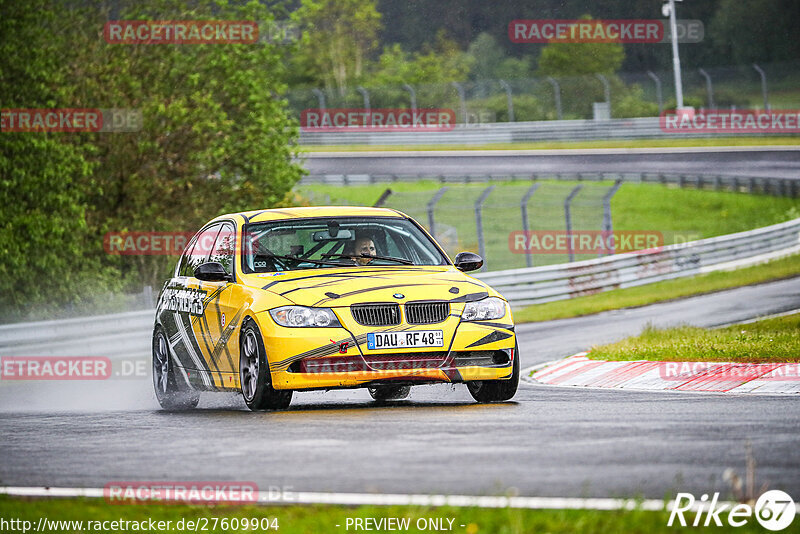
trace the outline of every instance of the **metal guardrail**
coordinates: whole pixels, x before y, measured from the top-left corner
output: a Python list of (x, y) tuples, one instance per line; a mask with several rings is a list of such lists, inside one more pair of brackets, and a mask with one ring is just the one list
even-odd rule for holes
[(766, 194), (777, 196), (798, 197), (800, 193), (800, 180), (793, 178), (761, 177), (741, 175), (702, 174), (680, 173), (586, 172), (560, 173), (546, 172), (548, 173), (484, 174), (459, 173), (454, 175), (444, 174), (313, 174), (304, 176), (297, 184), (301, 186), (311, 184), (342, 185), (357, 185), (434, 180), (444, 183), (477, 183), (497, 181), (508, 181), (515, 182), (547, 180), (570, 181), (616, 181), (632, 183), (654, 183), (676, 185), (682, 188), (690, 188)]
[[(630, 287), (720, 270), (737, 268), (800, 252), (800, 218), (791, 221), (750, 231), (664, 247), (656, 251), (620, 254), (596, 259), (565, 264), (480, 273), (475, 277), (490, 284), (504, 295), (514, 307), (567, 299), (614, 289)], [(77, 354), (92, 352), (90, 347), (99, 346), (106, 354), (110, 342), (113, 349), (137, 354), (147, 352), (154, 316), (153, 309), (110, 315), (63, 320), (0, 325), (0, 355), (26, 355)]]
[(149, 346), (155, 316), (153, 309), (88, 317), (0, 325), (0, 356), (15, 356), (90, 355), (119, 356), (146, 351)]
[(631, 287), (709, 272), (741, 267), (800, 252), (800, 218), (791, 221), (750, 231), (663, 247), (655, 251), (626, 253), (573, 263), (481, 273), (475, 276), (502, 293), (514, 307), (567, 299), (615, 289)]
[[(350, 131), (326, 132), (300, 131), (299, 141), (300, 145), (358, 145), (477, 144), (508, 143), (546, 141), (619, 140), (664, 138), (702, 138), (719, 137), (718, 133), (705, 131), (666, 132), (660, 127), (660, 117), (643, 117), (637, 118), (594, 120), (563, 120), (487, 123), (466, 125), (460, 124), (450, 131), (410, 131), (368, 132), (354, 128)], [(753, 136), (753, 133), (736, 134), (731, 132), (725, 136)], [(784, 133), (764, 133), (756, 135), (788, 135)]]

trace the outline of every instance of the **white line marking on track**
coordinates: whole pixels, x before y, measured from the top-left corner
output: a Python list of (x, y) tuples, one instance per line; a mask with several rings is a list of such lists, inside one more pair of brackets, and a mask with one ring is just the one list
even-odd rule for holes
[[(258, 491), (258, 504), (323, 504), (352, 506), (359, 505), (388, 506), (444, 506), (490, 508), (561, 509), (575, 509), (608, 511), (637, 509), (651, 511), (663, 511), (670, 502), (653, 499), (638, 500), (632, 499), (535, 497), (513, 496), (432, 495), (428, 494), (375, 494), (371, 493), (273, 492)], [(24, 497), (65, 498), (77, 497), (96, 498), (104, 498), (104, 488), (36, 487), (0, 487), (0, 494)]]

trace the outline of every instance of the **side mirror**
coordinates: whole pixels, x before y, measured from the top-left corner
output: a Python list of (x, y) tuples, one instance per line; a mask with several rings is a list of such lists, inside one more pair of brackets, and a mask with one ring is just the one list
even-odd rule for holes
[(223, 281), (232, 281), (232, 276), (226, 272), (222, 264), (218, 262), (207, 262), (200, 265), (194, 270), (194, 277), (202, 281), (214, 282)]
[(470, 252), (462, 252), (456, 255), (454, 263), (457, 269), (464, 272), (473, 271), (479, 269), (483, 266), (483, 260), (480, 255)]

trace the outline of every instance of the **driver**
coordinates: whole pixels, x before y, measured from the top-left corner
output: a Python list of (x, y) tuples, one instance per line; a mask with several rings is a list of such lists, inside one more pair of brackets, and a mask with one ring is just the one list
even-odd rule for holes
[[(356, 237), (354, 248), (354, 254), (357, 255), (363, 254), (376, 255), (376, 248), (373, 240), (368, 236), (362, 235)], [(359, 257), (354, 260), (360, 265), (366, 265), (372, 262), (372, 258)]]
[[(355, 242), (349, 245), (345, 250), (345, 254), (351, 254), (354, 256), (358, 256), (362, 254), (367, 254), (374, 256), (376, 252), (375, 243), (370, 236), (362, 234), (356, 236)], [(367, 265), (372, 263), (372, 258), (363, 258), (358, 257), (353, 258), (358, 265)]]

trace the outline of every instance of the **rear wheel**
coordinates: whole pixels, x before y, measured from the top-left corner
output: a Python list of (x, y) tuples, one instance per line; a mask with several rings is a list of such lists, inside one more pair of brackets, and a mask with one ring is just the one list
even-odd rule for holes
[(518, 345), (515, 345), (512, 369), (512, 376), (510, 379), (498, 380), (476, 381), (468, 382), (467, 386), (470, 393), (476, 401), (484, 403), (489, 402), (498, 402), (510, 400), (515, 394), (518, 388), (520, 373), (519, 352)]
[(409, 395), (411, 387), (409, 386), (377, 386), (368, 388), (370, 394), (374, 400), (379, 401), (400, 400), (404, 399)]
[(271, 378), (262, 337), (258, 328), (252, 320), (248, 320), (243, 327), (240, 344), (240, 363), (239, 367), (241, 391), (246, 404), (252, 410), (283, 409), (289, 406), (293, 392), (289, 390), (275, 390), (271, 384)]
[(153, 380), (156, 397), (161, 407), (167, 410), (184, 410), (196, 407), (199, 401), (199, 394), (187, 385), (179, 386), (175, 374), (174, 366), (170, 354), (166, 336), (161, 328), (157, 327), (154, 331), (152, 345)]

